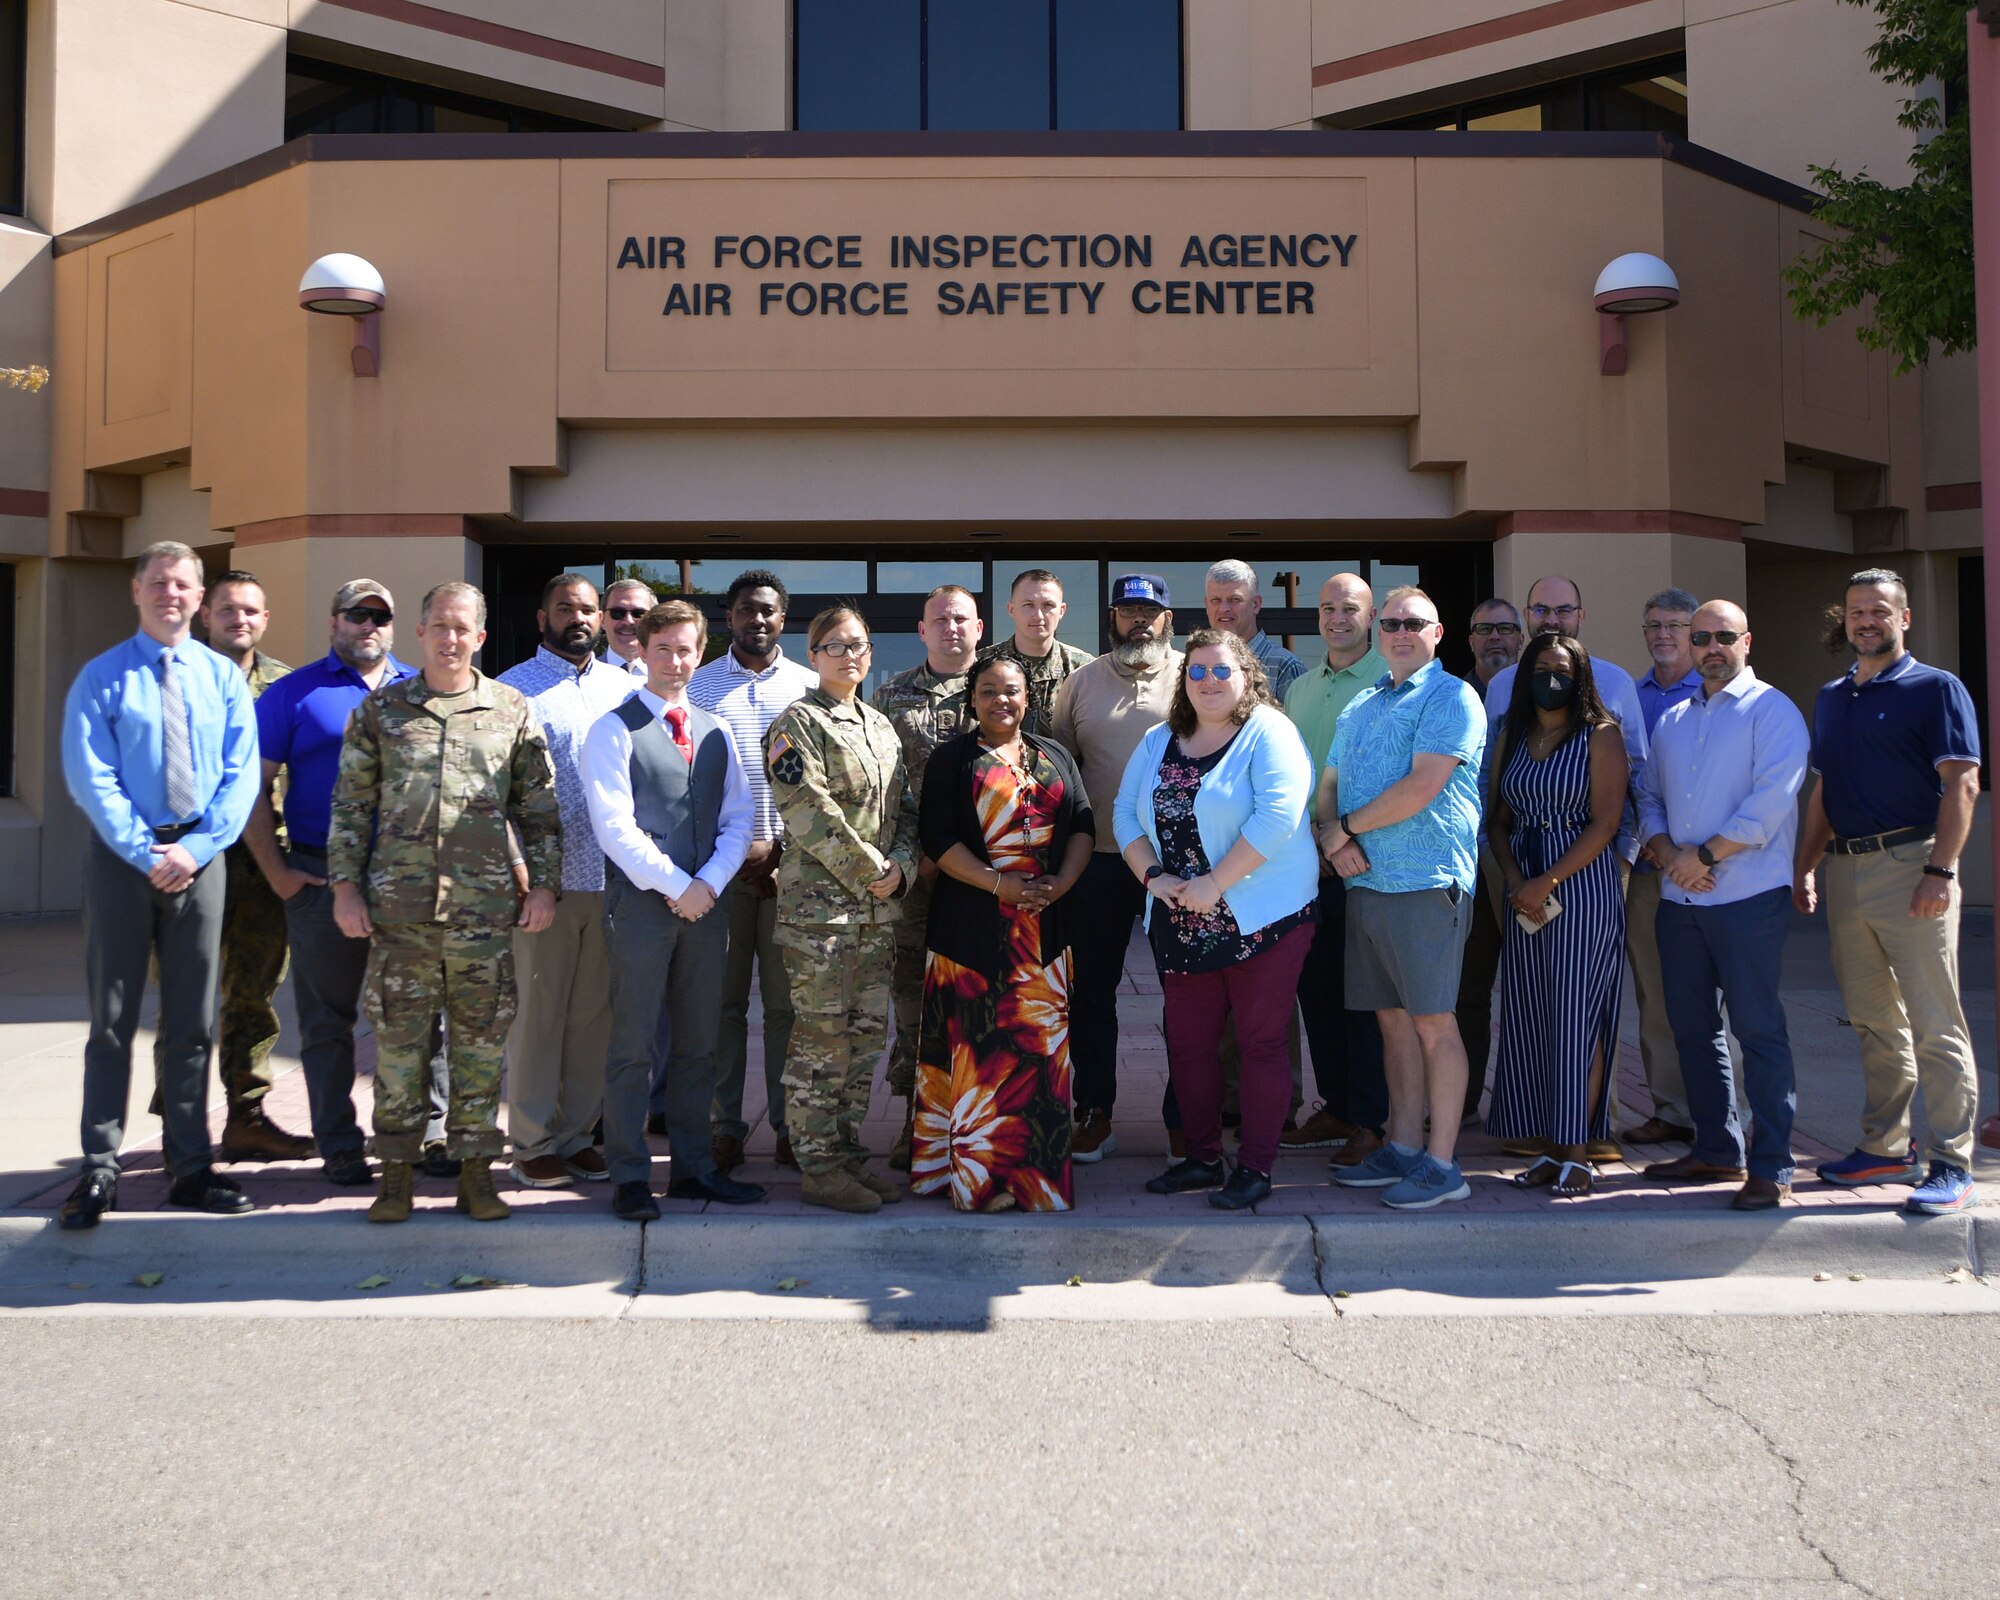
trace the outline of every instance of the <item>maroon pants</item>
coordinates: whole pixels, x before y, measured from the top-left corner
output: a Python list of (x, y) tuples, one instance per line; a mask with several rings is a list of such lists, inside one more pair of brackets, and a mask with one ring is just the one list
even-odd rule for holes
[(1265, 1174), (1271, 1173), (1290, 1100), (1291, 1080), (1286, 1033), (1301, 970), (1316, 933), (1312, 923), (1291, 930), (1274, 945), (1247, 961), (1204, 974), (1162, 974), (1163, 1006), (1171, 1085), (1181, 1114), (1188, 1157), (1210, 1163), (1221, 1157), (1224, 1083), (1219, 1047), (1226, 1019), (1234, 1016), (1240, 1061), (1241, 1163)]

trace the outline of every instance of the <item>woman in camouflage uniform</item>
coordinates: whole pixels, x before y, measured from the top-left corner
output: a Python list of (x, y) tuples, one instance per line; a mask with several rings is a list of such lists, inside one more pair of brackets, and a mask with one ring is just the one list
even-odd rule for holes
[(789, 954), (796, 1021), (785, 1075), (786, 1117), (807, 1203), (867, 1213), (902, 1197), (900, 1186), (869, 1173), (859, 1136), (877, 1062), (886, 1044), (897, 905), (915, 871), (917, 818), (898, 736), (888, 719), (858, 697), (872, 651), (866, 623), (851, 607), (833, 607), (816, 615), (808, 631), (809, 657), (820, 683), (780, 714), (765, 735), (765, 759), (787, 840), (777, 876), (777, 943)]

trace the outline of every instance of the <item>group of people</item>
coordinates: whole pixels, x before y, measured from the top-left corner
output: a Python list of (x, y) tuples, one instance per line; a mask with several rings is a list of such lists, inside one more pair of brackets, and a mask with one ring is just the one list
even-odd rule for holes
[[(1818, 1169), (1830, 1183), (1907, 1182), (1924, 1212), (1968, 1204), (1977, 1083), (1957, 983), (1958, 857), (1970, 828), (1979, 754), (1970, 697), (1907, 653), (1908, 595), (1893, 572), (1857, 572), (1846, 591), (1843, 631), (1857, 658), (1806, 719), (1749, 667), (1750, 626), (1739, 606), (1667, 589), (1643, 608), (1653, 668), (1638, 682), (1585, 647), (1582, 593), (1562, 576), (1472, 612), (1473, 680), (1442, 670), (1443, 622), (1428, 594), (1336, 573), (1317, 597), (1323, 659), (1310, 667), (1262, 631), (1257, 574), (1237, 560), (1208, 569), (1203, 626), (1178, 649), (1167, 581), (1138, 571), (1111, 580), (1109, 653), (1094, 657), (1057, 637), (1068, 604), (1053, 572), (1023, 571), (1008, 591), (1012, 637), (989, 647), (974, 594), (946, 584), (923, 602), (924, 661), (863, 697), (873, 658), (867, 619), (843, 605), (812, 618), (801, 663), (783, 649), (789, 594), (774, 572), (744, 571), (723, 596), (728, 643), (712, 660), (704, 611), (637, 581), (554, 576), (539, 599), (535, 655), (493, 678), (478, 670), (487, 610), (477, 587), (445, 582), (422, 599), (415, 667), (393, 656), (394, 597), (362, 578), (332, 596), (327, 656), (293, 672), (260, 651), (269, 611), (256, 578), (233, 570), (208, 589), (193, 551), (163, 542), (137, 561), (138, 634), (85, 666), (65, 705), (64, 771), (93, 828), (83, 876), (91, 1023), (84, 1082), (84, 1170), (60, 1221), (87, 1228), (114, 1206), (132, 1049), (149, 962), (161, 977), (156, 1065), (172, 1204), (236, 1214), (253, 1203), (216, 1162), (318, 1158), (330, 1184), (378, 1187), (370, 1221), (407, 1220), (418, 1172), (455, 1180), (460, 1211), (502, 1220), (495, 1162), (528, 1187), (604, 1182), (619, 1217), (657, 1219), (650, 1136), (668, 1141), (670, 1197), (745, 1205), (766, 1191), (742, 1179), (751, 984), (762, 996), (767, 1117), (808, 1204), (868, 1213), (914, 1192), (978, 1211), (1069, 1209), (1073, 1168), (1115, 1151), (1119, 984), (1136, 920), (1162, 977), (1171, 1164), (1146, 1186), (1239, 1210), (1268, 1197), (1279, 1152), (1329, 1148), (1333, 1180), (1414, 1210), (1467, 1197), (1455, 1141), (1485, 1099), (1487, 1128), (1528, 1163), (1511, 1181), (1576, 1197), (1617, 1149), (1615, 1059), (1624, 968), (1632, 966), (1652, 1116), (1625, 1137), (1690, 1146), (1647, 1178), (1737, 1183), (1737, 1208), (1776, 1206), (1792, 1183), (1793, 1071), (1778, 983), (1788, 917), (1827, 898), (1836, 968), (1863, 1049), (1865, 1108), (1856, 1152)], [(263, 1106), (287, 950), (297, 998), (311, 1140), (277, 1127)], [(903, 1129), (878, 1173), (860, 1135), (883, 1050)], [(360, 1014), (376, 1031), (373, 1172), (352, 1102)], [(205, 1096), (212, 1047), (229, 1101), (220, 1152), (210, 1150)], [(1740, 1042), (1749, 1119), (1738, 1113), (1727, 1032)], [(1911, 1146), (1912, 1097), (1922, 1088), (1929, 1145)], [(1304, 1112), (1302, 1033), (1319, 1104)]]

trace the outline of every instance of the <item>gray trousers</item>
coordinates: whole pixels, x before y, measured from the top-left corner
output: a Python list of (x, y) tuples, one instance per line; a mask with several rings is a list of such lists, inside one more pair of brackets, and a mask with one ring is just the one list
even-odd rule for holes
[[(364, 1141), (351, 1099), (356, 1072), (354, 1038), (370, 942), (345, 936), (334, 919), (331, 887), (309, 884), (285, 904), (287, 934), (292, 953), (292, 979), (300, 1032), (300, 1056), (308, 1091), (314, 1140), (322, 1158), (344, 1150), (361, 1150)], [(434, 1024), (425, 1143), (443, 1141), (447, 1101), (448, 1067), (441, 1024)], [(293, 868), (322, 878), (328, 866), (323, 852), (296, 849), (286, 858)]]
[(742, 1139), (750, 1132), (743, 1111), (747, 1067), (749, 998), (754, 967), (763, 1009), (763, 1060), (769, 1123), (780, 1137), (786, 1128), (783, 1076), (795, 1019), (785, 952), (776, 944), (777, 900), (734, 882), (722, 902), (728, 917), (728, 943), (716, 1052), (716, 1085), (712, 1116), (714, 1134)]
[(190, 887), (175, 894), (154, 890), (144, 874), (118, 857), (93, 832), (83, 868), (83, 920), (91, 1031), (85, 1048), (81, 1129), (83, 1170), (116, 1173), (129, 1100), (132, 1049), (147, 981), (149, 960), (157, 954), (160, 976), (158, 1064), (167, 1169), (178, 1179), (210, 1165), (211, 1149), (207, 1125), (208, 1062), (213, 1039), (227, 871), (220, 855), (199, 871)]
[(605, 895), (605, 929), (610, 965), (612, 1031), (605, 1069), (604, 1102), (605, 1155), (613, 1183), (649, 1181), (652, 1161), (645, 1134), (652, 1064), (663, 1012), (673, 1017), (665, 1106), (674, 1182), (709, 1177), (716, 1171), (710, 1152), (710, 1109), (715, 1090), (715, 1054), (728, 925), (721, 904), (692, 924), (675, 915), (661, 894), (638, 890), (614, 873)]

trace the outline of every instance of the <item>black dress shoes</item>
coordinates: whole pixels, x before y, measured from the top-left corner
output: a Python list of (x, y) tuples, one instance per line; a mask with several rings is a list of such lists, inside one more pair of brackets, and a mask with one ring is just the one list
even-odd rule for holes
[(171, 1204), (214, 1214), (235, 1215), (253, 1211), (254, 1204), (234, 1180), (218, 1173), (211, 1167), (205, 1167), (174, 1181), (167, 1198)]
[(1188, 1157), (1144, 1185), (1149, 1192), (1157, 1194), (1176, 1194), (1221, 1187), (1225, 1178), (1224, 1163), (1219, 1159), (1211, 1163)]
[(115, 1206), (117, 1176), (110, 1171), (99, 1169), (85, 1173), (59, 1210), (59, 1227), (68, 1230), (95, 1228), (103, 1214)]
[(1221, 1191), (1209, 1196), (1210, 1205), (1219, 1209), (1230, 1210), (1244, 1209), (1269, 1197), (1272, 1192), (1270, 1176), (1243, 1165), (1238, 1165)]
[(670, 1199), (694, 1200), (736, 1205), (753, 1203), (766, 1198), (765, 1186), (736, 1180), (718, 1172), (704, 1178), (692, 1178), (670, 1182), (667, 1193)]
[(642, 1223), (659, 1220), (661, 1211), (647, 1183), (635, 1180), (619, 1184), (613, 1196), (612, 1207), (614, 1214), (623, 1219)]

